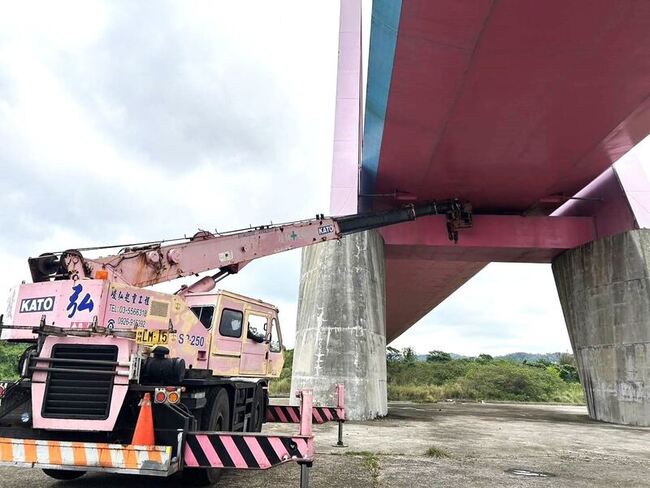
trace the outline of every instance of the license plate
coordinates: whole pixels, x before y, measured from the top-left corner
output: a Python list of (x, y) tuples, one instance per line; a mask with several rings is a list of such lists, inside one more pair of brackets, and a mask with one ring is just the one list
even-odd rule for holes
[(144, 329), (138, 329), (136, 332), (136, 343), (144, 345), (167, 345), (169, 342), (169, 332), (164, 330)]

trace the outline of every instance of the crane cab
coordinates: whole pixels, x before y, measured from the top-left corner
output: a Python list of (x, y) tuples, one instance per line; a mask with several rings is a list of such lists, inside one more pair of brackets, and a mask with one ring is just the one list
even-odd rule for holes
[[(271, 304), (227, 291), (220, 290), (215, 293), (206, 294), (202, 293), (188, 294), (185, 298), (185, 302), (206, 329), (208, 342), (207, 353), (207, 367), (216, 376), (230, 377), (234, 376), (263, 378), (277, 378), (280, 374), (284, 361), (284, 350), (278, 316), (278, 309)], [(178, 333), (175, 338), (179, 346), (192, 346), (192, 340), (197, 341), (191, 335)]]

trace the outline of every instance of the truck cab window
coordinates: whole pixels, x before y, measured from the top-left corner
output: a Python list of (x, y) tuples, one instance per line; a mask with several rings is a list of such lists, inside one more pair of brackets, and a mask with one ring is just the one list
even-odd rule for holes
[(265, 316), (250, 314), (248, 316), (248, 324), (247, 337), (255, 342), (262, 343), (266, 340), (266, 336), (268, 327), (268, 318)]
[(278, 331), (278, 324), (277, 320), (274, 316), (271, 322), (271, 328), (269, 334), (269, 341), (270, 345), (269, 348), (270, 352), (281, 352), (282, 348), (281, 337)]
[(190, 308), (195, 315), (196, 315), (199, 320), (206, 329), (210, 329), (214, 313), (214, 306), (194, 306)]
[(222, 336), (238, 338), (241, 337), (242, 330), (243, 314), (241, 311), (227, 309), (223, 309), (219, 327), (219, 332)]

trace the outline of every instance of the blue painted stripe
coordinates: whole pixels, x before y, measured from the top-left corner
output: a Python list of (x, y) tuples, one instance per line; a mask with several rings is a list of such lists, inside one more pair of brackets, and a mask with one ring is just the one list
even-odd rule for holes
[[(390, 86), (397, 40), (402, 4), (402, 0), (373, 0), (370, 43), (364, 126), (362, 160), (360, 179), (360, 189), (362, 194), (373, 193), (378, 169)], [(360, 204), (361, 210), (367, 210), (369, 206), (369, 199), (360, 198)]]

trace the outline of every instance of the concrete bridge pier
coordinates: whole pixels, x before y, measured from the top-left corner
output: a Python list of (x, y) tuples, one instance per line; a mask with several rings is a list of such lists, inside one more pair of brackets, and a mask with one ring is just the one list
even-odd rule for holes
[(650, 427), (650, 230), (632, 230), (595, 241), (564, 253), (553, 261), (553, 271), (586, 398), (590, 417), (600, 421)]
[(382, 237), (375, 231), (368, 231), (303, 249), (297, 321), (296, 343), (294, 356), (291, 398), (295, 398), (295, 392), (302, 388), (313, 388), (316, 404), (326, 405), (337, 404), (333, 388), (338, 382), (345, 385), (346, 414), (350, 420), (366, 420), (387, 414), (387, 399), (385, 349), (386, 345), (384, 245)]

